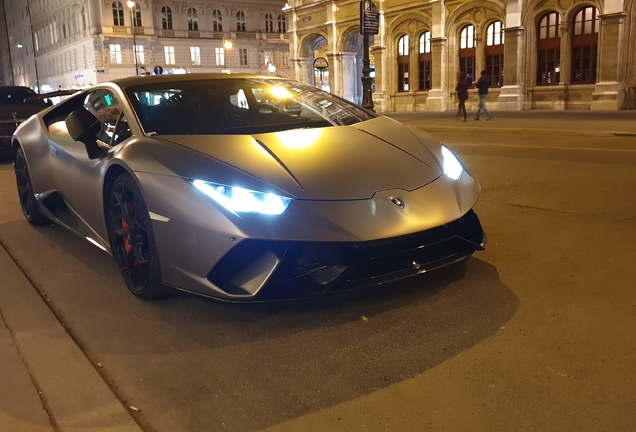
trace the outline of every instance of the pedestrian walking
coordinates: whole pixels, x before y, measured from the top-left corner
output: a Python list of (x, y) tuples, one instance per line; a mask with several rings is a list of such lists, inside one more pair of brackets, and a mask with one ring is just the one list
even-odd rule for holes
[(458, 117), (461, 113), (463, 116), (462, 122), (467, 122), (467, 114), (465, 105), (465, 101), (468, 99), (468, 82), (465, 73), (461, 72), (459, 75), (458, 83), (457, 84), (456, 89), (458, 100)]
[(488, 111), (486, 110), (485, 103), (488, 95), (489, 85), (488, 79), (486, 75), (486, 71), (483, 70), (479, 79), (476, 85), (478, 89), (479, 97), (479, 104), (478, 109), (475, 120), (479, 121), (481, 112), (482, 112), (488, 116), (487, 121), (492, 119), (492, 117)]

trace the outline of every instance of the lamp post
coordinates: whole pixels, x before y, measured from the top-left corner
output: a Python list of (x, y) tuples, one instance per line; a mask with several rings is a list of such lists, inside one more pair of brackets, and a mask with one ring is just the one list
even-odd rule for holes
[(131, 30), (133, 38), (133, 51), (135, 67), (135, 74), (139, 76), (139, 71), (137, 51), (136, 36), (135, 25), (135, 21), (134, 17), (136, 2), (131, 0), (126, 3), (130, 10), (131, 20)]
[(361, 0), (360, 5), (360, 32), (363, 37), (363, 67), (362, 71), (363, 75), (361, 79), (363, 94), (362, 106), (372, 111), (374, 107), (372, 97), (372, 85), (373, 79), (370, 75), (371, 70), (369, 52), (369, 36), (379, 34), (379, 14), (372, 0)]

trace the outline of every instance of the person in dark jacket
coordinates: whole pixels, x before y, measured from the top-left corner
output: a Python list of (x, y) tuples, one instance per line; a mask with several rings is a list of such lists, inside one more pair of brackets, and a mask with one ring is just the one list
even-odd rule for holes
[(462, 121), (467, 121), (467, 115), (466, 111), (465, 102), (468, 98), (468, 88), (469, 86), (466, 77), (465, 73), (461, 72), (459, 78), (456, 88), (457, 95), (459, 103), (458, 106), (458, 116), (463, 113), (463, 117)]
[(479, 105), (475, 120), (479, 121), (481, 112), (482, 112), (488, 116), (487, 120), (491, 120), (493, 118), (490, 114), (486, 109), (485, 104), (488, 94), (489, 84), (488, 79), (486, 75), (486, 71), (484, 69), (481, 73), (481, 76), (476, 85), (479, 95)]

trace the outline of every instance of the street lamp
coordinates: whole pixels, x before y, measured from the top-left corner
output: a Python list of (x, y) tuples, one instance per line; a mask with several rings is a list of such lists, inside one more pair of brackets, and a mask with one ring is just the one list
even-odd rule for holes
[(131, 20), (131, 30), (133, 38), (133, 51), (135, 67), (135, 71), (136, 75), (139, 75), (139, 71), (137, 51), (136, 36), (135, 25), (134, 14), (136, 3), (135, 1), (130, 0), (126, 3), (130, 10)]

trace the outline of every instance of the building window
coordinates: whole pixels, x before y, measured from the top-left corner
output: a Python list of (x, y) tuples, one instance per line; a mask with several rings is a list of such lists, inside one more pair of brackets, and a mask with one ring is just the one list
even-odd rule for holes
[(191, 60), (191, 64), (196, 66), (200, 66), (201, 64), (201, 60), (200, 47), (192, 46), (194, 47), (190, 47)]
[(239, 48), (239, 55), (240, 65), (243, 66), (248, 66), (248, 50), (246, 49), (241, 48), (240, 50)]
[(172, 17), (172, 11), (170, 7), (164, 6), (161, 9), (162, 29), (167, 30), (172, 30), (173, 28)]
[(215, 53), (216, 65), (219, 66), (225, 66), (224, 48), (218, 47), (215, 48)]
[(121, 64), (122, 62), (122, 58), (121, 45), (119, 44), (110, 44), (110, 58), (111, 63)]
[(268, 33), (273, 33), (274, 31), (274, 22), (272, 14), (268, 13), (266, 14), (265, 15), (265, 32)]
[(165, 46), (164, 49), (165, 57), (165, 61), (166, 65), (175, 65), (175, 51), (173, 46)]
[(198, 21), (198, 14), (196, 9), (194, 8), (189, 8), (187, 12), (188, 16), (188, 30), (191, 31), (197, 31), (199, 30)]
[(557, 12), (549, 12), (541, 17), (539, 22), (537, 44), (537, 76), (536, 85), (555, 85), (559, 84), (560, 78), (560, 38), (559, 34), (560, 16)]
[(133, 45), (134, 55), (136, 56), (136, 60), (138, 64), (145, 64), (144, 48), (143, 45)]
[(572, 57), (571, 64), (572, 69), (571, 84), (588, 84), (596, 82), (597, 55), (598, 35), (599, 25), (598, 10), (594, 7), (586, 7), (578, 12), (575, 16), (574, 23), (574, 33), (572, 37)]
[(277, 19), (278, 25), (278, 33), (287, 33), (287, 24), (285, 15), (279, 14)]
[(246, 22), (245, 13), (242, 11), (238, 11), (236, 14), (236, 30), (242, 32), (246, 31)]
[(431, 89), (431, 64), (432, 60), (431, 47), (431, 31), (426, 31), (420, 36), (419, 41), (418, 64), (418, 90), (427, 90)]
[(141, 8), (140, 6), (137, 2), (134, 7), (133, 16), (133, 26), (136, 27), (142, 27), (142, 23)]
[(486, 63), (486, 73), (491, 87), (500, 87), (503, 85), (504, 49), (504, 28), (501, 21), (496, 21), (488, 25), (485, 51)]
[(212, 14), (213, 22), (213, 31), (217, 32), (221, 32), (223, 31), (222, 18), (222, 14), (220, 10), (216, 9), (215, 9)]
[(112, 3), (113, 22), (114, 26), (124, 26), (124, 11), (123, 4), (119, 1), (117, 1)]
[(461, 29), (460, 34), (459, 66), (459, 71), (466, 76), (469, 86), (471, 86), (475, 77), (476, 53), (476, 40), (475, 29), (473, 25), (467, 25)]
[(139, 3), (135, 3), (135, 7), (133, 10), (133, 27), (143, 27), (141, 23), (141, 6), (139, 6)]
[(398, 54), (397, 58), (398, 74), (398, 91), (409, 91), (409, 65), (410, 67), (409, 58), (409, 36), (404, 34), (398, 41)]

